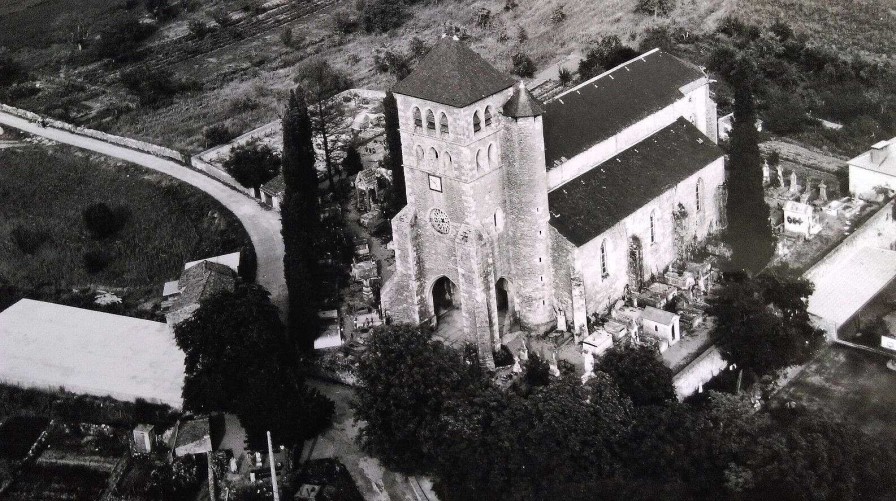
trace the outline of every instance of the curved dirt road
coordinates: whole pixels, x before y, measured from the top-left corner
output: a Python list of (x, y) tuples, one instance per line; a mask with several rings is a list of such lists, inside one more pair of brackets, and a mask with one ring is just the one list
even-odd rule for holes
[(189, 184), (210, 195), (237, 216), (251, 238), (258, 261), (257, 282), (270, 291), (273, 302), (280, 308), (282, 316), (286, 314), (287, 297), (283, 266), (284, 250), (281, 234), (281, 224), (278, 212), (264, 209), (255, 201), (216, 180), (173, 161), (54, 128), (43, 128), (36, 124), (15, 116), (0, 112), (0, 123), (42, 137), (130, 162), (171, 176)]

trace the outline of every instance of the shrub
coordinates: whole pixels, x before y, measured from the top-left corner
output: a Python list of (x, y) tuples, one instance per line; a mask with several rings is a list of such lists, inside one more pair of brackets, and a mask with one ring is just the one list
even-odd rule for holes
[(530, 354), (525, 367), (524, 378), (527, 383), (532, 386), (543, 386), (550, 383), (550, 366), (547, 360), (544, 359), (535, 354)]
[(667, 16), (673, 10), (674, 5), (672, 0), (638, 0), (635, 10), (636, 13), (649, 14), (655, 16)]
[(787, 94), (783, 92), (774, 92), (766, 104), (766, 109), (763, 114), (765, 127), (771, 132), (775, 134), (790, 134), (802, 131), (806, 123), (806, 116), (805, 111), (798, 97), (792, 94)]
[(165, 69), (159, 69), (151, 70), (145, 67), (139, 67), (123, 73), (120, 78), (123, 85), (139, 98), (141, 105), (150, 106), (157, 106), (169, 101), (171, 97), (189, 88), (187, 84), (174, 78), (171, 72)]
[(48, 238), (48, 233), (42, 229), (25, 227), (26, 226), (18, 225), (10, 231), (10, 238), (15, 245), (25, 254), (29, 255), (33, 255)]
[(26, 77), (26, 72), (23, 66), (6, 55), (0, 53), (0, 87), (8, 86)]
[(550, 18), (553, 23), (560, 23), (564, 21), (567, 17), (563, 5), (559, 5), (553, 10)]
[(195, 37), (200, 39), (204, 38), (207, 34), (211, 32), (211, 28), (200, 20), (191, 20), (188, 24), (188, 29)]
[(560, 67), (558, 77), (559, 80), (562, 85), (568, 85), (572, 81), (573, 77), (572, 73), (569, 69)]
[(218, 10), (212, 13), (212, 19), (221, 27), (226, 27), (234, 23), (233, 19), (228, 11), (224, 10)]
[(333, 16), (334, 29), (337, 33), (346, 34), (351, 34), (358, 30), (359, 26), (359, 22), (357, 18), (351, 14), (348, 10), (338, 10)]
[(260, 196), (259, 189), (261, 185), (275, 177), (280, 170), (280, 157), (269, 146), (255, 142), (238, 146), (232, 149), (230, 156), (223, 163), (224, 170), (244, 187), (254, 189), (256, 197)]
[(103, 270), (111, 263), (114, 258), (112, 254), (107, 251), (100, 249), (93, 249), (95, 250), (90, 250), (84, 253), (83, 258), (84, 269), (91, 274), (97, 273)]
[(95, 203), (85, 208), (82, 215), (85, 226), (92, 238), (99, 240), (116, 234), (124, 225), (127, 221), (129, 214), (126, 208), (119, 207), (114, 210), (104, 203)]
[(203, 136), (205, 140), (206, 148), (214, 146), (228, 143), (238, 135), (228, 127), (226, 125), (218, 123), (208, 126), (203, 129)]
[(369, 33), (384, 33), (401, 26), (410, 16), (407, 6), (403, 0), (373, 0), (365, 5), (362, 15), (362, 22), (364, 30)]
[(536, 66), (529, 56), (523, 53), (517, 53), (512, 58), (512, 63), (513, 67), (512, 72), (517, 75), (526, 78), (533, 77), (536, 70)]
[(509, 366), (514, 364), (514, 358), (512, 354), (507, 346), (501, 345), (500, 349), (494, 352), (493, 351), (493, 356), (494, 362), (497, 367), (504, 367)]
[(594, 46), (587, 51), (585, 58), (580, 61), (579, 66), (579, 78), (584, 81), (612, 68), (630, 60), (639, 55), (639, 52), (629, 47), (622, 44), (618, 37), (614, 35), (603, 38)]
[(95, 57), (100, 59), (109, 58), (116, 62), (132, 62), (138, 58), (137, 50), (140, 44), (155, 32), (157, 28), (154, 24), (142, 22), (135, 18), (128, 18), (123, 21), (101, 32), (98, 42), (93, 47)]

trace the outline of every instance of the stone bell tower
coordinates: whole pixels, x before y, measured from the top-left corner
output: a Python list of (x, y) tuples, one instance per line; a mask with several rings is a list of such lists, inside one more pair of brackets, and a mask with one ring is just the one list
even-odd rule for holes
[(500, 346), (501, 335), (516, 325), (541, 330), (553, 320), (553, 303), (549, 288), (553, 282), (550, 269), (546, 178), (540, 104), (523, 88), (517, 88), (512, 78), (498, 71), (455, 38), (443, 37), (410, 75), (393, 88), (398, 109), (408, 204), (392, 221), (397, 273), (383, 286), (383, 306), (396, 322), (431, 323), (453, 322), (463, 331), (464, 341), (477, 345), (482, 364), (492, 367), (492, 351)]

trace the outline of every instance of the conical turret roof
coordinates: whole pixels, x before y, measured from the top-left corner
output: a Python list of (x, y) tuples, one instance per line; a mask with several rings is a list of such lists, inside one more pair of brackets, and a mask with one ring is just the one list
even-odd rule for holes
[(502, 114), (507, 117), (516, 118), (540, 116), (544, 113), (543, 105), (534, 97), (522, 81), (516, 86), (512, 97), (503, 105)]
[(392, 92), (456, 107), (464, 107), (508, 88), (515, 83), (511, 77), (499, 71), (455, 37), (444, 36), (428, 53), (409, 76), (394, 86)]

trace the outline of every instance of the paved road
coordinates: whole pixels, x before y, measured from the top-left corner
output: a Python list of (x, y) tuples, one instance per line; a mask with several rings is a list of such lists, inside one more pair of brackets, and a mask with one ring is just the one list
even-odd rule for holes
[(0, 123), (62, 143), (128, 161), (171, 176), (196, 187), (214, 198), (236, 215), (248, 233), (255, 249), (258, 263), (257, 282), (271, 292), (272, 299), (285, 315), (287, 304), (287, 297), (283, 266), (284, 249), (280, 231), (281, 227), (279, 213), (262, 208), (257, 202), (213, 179), (176, 162), (83, 136), (52, 128), (44, 128), (21, 118), (0, 112)]

